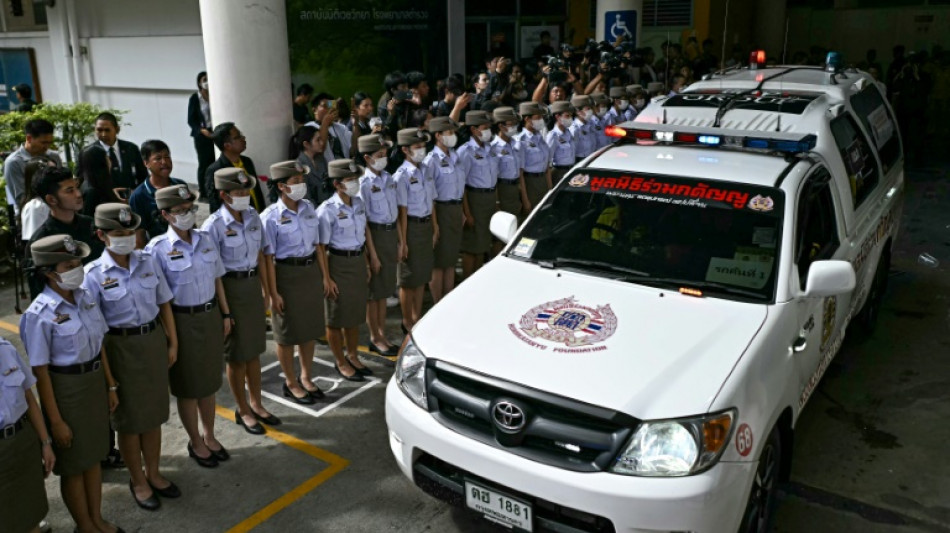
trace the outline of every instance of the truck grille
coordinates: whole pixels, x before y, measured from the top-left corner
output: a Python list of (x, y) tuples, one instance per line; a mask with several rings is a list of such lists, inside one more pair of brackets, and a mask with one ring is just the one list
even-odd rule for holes
[(440, 423), (454, 431), (484, 443), (541, 463), (573, 471), (590, 472), (604, 471), (609, 466), (640, 421), (622, 413), (554, 395), (457, 367), (441, 361), (428, 360), (426, 374), (429, 410)]

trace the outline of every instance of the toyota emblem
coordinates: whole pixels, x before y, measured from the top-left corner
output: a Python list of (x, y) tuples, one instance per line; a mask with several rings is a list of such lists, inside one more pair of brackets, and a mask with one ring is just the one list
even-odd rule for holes
[(526, 417), (522, 408), (508, 401), (500, 401), (493, 406), (492, 415), (494, 422), (499, 429), (506, 432), (517, 432), (523, 429), (526, 423)]

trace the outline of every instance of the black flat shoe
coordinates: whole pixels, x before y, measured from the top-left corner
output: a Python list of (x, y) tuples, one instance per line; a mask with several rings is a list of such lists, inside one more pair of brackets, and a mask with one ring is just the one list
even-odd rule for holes
[(187, 444), (187, 449), (189, 456), (195, 460), (200, 466), (207, 468), (213, 468), (218, 466), (218, 461), (213, 453), (208, 457), (203, 458), (197, 455), (194, 450), (190, 443)]
[(223, 446), (217, 450), (212, 450), (209, 446), (209, 450), (214, 458), (219, 462), (223, 462), (229, 460), (230, 456), (227, 450)]
[(306, 388), (302, 385), (302, 380), (298, 377), (298, 385), (304, 390), (305, 390), (312, 399), (321, 399), (325, 397), (325, 393), (317, 385), (315, 390), (310, 390)]
[(359, 375), (366, 376), (370, 376), (374, 374), (372, 370), (367, 367), (363, 366), (364, 367), (358, 367), (353, 364), (352, 360), (347, 357), (347, 360), (350, 365)]
[(158, 488), (148, 480), (149, 487), (150, 486), (154, 492), (163, 498), (175, 499), (181, 497), (182, 493), (177, 485), (170, 481), (168, 486), (164, 488)]
[(243, 427), (246, 432), (256, 435), (260, 435), (265, 433), (265, 429), (260, 423), (249, 426), (245, 423), (243, 419), (238, 410), (235, 410), (235, 423)]
[(389, 349), (382, 353), (382, 355), (390, 357), (394, 357), (398, 355), (399, 351), (399, 347), (395, 345), (390, 345)]
[(129, 488), (134, 500), (140, 508), (150, 511), (155, 511), (161, 507), (161, 503), (155, 493), (157, 493), (153, 487), (153, 494), (149, 497), (143, 500), (141, 500), (135, 495), (134, 486), (130, 478), (129, 484)]
[(276, 416), (270, 413), (268, 416), (264, 417), (255, 412), (251, 409), (253, 416), (259, 421), (265, 424), (273, 426), (281, 425), (282, 421)]
[(365, 378), (357, 370), (353, 375), (349, 376), (343, 374), (338, 365), (334, 362), (334, 367), (339, 375), (344, 379), (348, 381), (359, 382), (364, 382)]
[(308, 392), (307, 395), (303, 397), (296, 397), (285, 383), (282, 387), (283, 392), (283, 396), (291, 399), (299, 404), (312, 404), (315, 403), (313, 399)]

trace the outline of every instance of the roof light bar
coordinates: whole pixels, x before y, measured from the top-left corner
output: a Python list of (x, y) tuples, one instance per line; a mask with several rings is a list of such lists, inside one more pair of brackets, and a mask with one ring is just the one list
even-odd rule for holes
[(619, 126), (615, 125), (609, 125), (604, 130), (605, 135), (609, 137), (622, 138), (627, 136), (627, 130)]
[(804, 135), (785, 132), (773, 132), (766, 137), (750, 136), (748, 131), (740, 130), (717, 129), (715, 133), (708, 132), (708, 128), (700, 128), (681, 125), (644, 124), (636, 124), (642, 127), (626, 129), (620, 126), (610, 126), (605, 129), (610, 137), (631, 139), (635, 142), (640, 141), (652, 141), (688, 145), (702, 145), (714, 147), (764, 150), (772, 152), (793, 153), (807, 153), (817, 146), (817, 136), (813, 134)]
[(755, 50), (750, 53), (750, 57), (749, 66), (750, 70), (755, 70), (766, 66), (766, 54), (764, 50)]

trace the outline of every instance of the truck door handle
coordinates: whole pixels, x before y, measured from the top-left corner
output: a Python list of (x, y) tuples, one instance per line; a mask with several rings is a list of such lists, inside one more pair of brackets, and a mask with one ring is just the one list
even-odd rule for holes
[(804, 335), (800, 335), (800, 336), (796, 338), (792, 345), (793, 353), (800, 353), (804, 351), (807, 347), (807, 339)]

